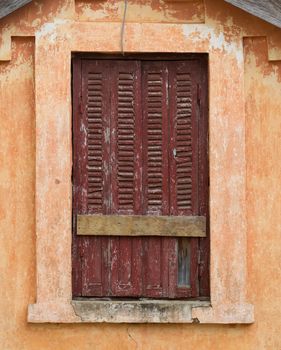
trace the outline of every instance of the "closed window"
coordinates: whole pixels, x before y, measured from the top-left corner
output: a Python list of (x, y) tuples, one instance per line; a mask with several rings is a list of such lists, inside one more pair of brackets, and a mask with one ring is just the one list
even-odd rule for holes
[(207, 131), (207, 61), (205, 55), (151, 58), (146, 56), (127, 59), (108, 57), (101, 58), (77, 57), (73, 60), (73, 240), (72, 248), (73, 297), (98, 297), (167, 298), (171, 299), (208, 297), (209, 290), (208, 188)]

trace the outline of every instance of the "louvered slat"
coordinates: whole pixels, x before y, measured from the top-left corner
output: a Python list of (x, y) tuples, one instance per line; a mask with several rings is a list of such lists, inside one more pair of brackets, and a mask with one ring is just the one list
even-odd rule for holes
[(143, 128), (144, 132), (143, 139), (143, 166), (144, 188), (143, 193), (144, 213), (149, 214), (169, 215), (169, 196), (168, 173), (168, 154), (167, 150), (168, 134), (168, 108), (167, 104), (168, 82), (168, 71), (165, 63), (161, 62), (149, 62), (143, 62), (143, 88), (142, 92), (143, 104)]
[(117, 111), (118, 115), (117, 120), (117, 170), (118, 192), (117, 196), (118, 200), (118, 208), (121, 210), (134, 210), (134, 185), (135, 163), (135, 119), (134, 100), (135, 96), (134, 91), (134, 73), (119, 72), (118, 77), (118, 84)]
[(162, 146), (163, 142), (162, 127), (162, 117), (161, 108), (163, 101), (163, 95), (162, 91), (163, 81), (161, 72), (152, 72), (147, 73), (147, 151), (147, 200), (148, 212), (161, 209), (162, 205), (162, 183), (163, 179), (162, 166), (163, 157)]
[(193, 150), (192, 145), (192, 90), (191, 73), (177, 73), (176, 78), (176, 105), (175, 138), (175, 148), (174, 155), (176, 158), (176, 188), (177, 208), (180, 210), (192, 211), (192, 181), (193, 183), (192, 174), (192, 154)]
[(192, 62), (179, 62), (178, 65), (170, 65), (169, 69), (170, 89), (170, 111), (171, 115), (170, 126), (171, 130), (170, 151), (170, 155), (171, 183), (170, 187), (171, 195), (171, 215), (198, 215), (197, 201), (198, 193), (198, 129), (196, 115), (195, 102), (197, 90), (195, 79), (192, 74), (195, 68)]
[(87, 131), (88, 145), (88, 154), (87, 158), (88, 164), (87, 171), (88, 169), (88, 185), (87, 189), (88, 207), (91, 212), (101, 213), (103, 206), (103, 178), (104, 174), (103, 163), (103, 133), (104, 129), (103, 126), (102, 103), (102, 85), (103, 73), (88, 72), (87, 110), (87, 115), (88, 127)]
[(136, 214), (140, 213), (141, 175), (141, 140), (140, 136), (141, 130), (141, 119), (139, 116), (140, 112), (139, 108), (140, 90), (140, 72), (139, 63), (119, 61), (114, 68), (112, 74), (114, 78), (114, 83), (112, 86), (112, 104), (113, 108), (112, 113), (111, 124), (112, 176), (111, 174), (112, 192), (112, 207), (113, 213)]

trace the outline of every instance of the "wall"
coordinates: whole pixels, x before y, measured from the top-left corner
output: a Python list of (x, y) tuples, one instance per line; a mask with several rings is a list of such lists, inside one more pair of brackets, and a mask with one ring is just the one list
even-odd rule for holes
[[(229, 40), (239, 31), (244, 42), (244, 74), (246, 107), (247, 212), (248, 300), (255, 305), (255, 323), (251, 325), (193, 325), (81, 324), (74, 325), (44, 324), (30, 324), (26, 322), (28, 304), (35, 302), (36, 279), (35, 242), (35, 118), (34, 95), (34, 32), (53, 17), (58, 19), (78, 16), (81, 21), (88, 21), (92, 14), (91, 6), (100, 5), (100, 13), (104, 20), (109, 20), (116, 12), (113, 5), (105, 7), (101, 2), (76, 1), (76, 11), (71, 1), (47, 1), (31, 4), (2, 20), (2, 42), (0, 56), (7, 59), (11, 53), (11, 61), (0, 62), (0, 116), (1, 120), (0, 137), (0, 248), (0, 326), (0, 348), (6, 350), (31, 349), (136, 349), (182, 349), (195, 347), (199, 349), (281, 349), (279, 332), (281, 325), (280, 317), (281, 301), (280, 291), (281, 273), (280, 239), (281, 227), (279, 223), (281, 215), (281, 167), (280, 163), (281, 115), (280, 97), (281, 93), (281, 62), (267, 59), (280, 58), (281, 47), (280, 30), (217, 0), (206, 2), (206, 13), (202, 9), (202, 3), (198, 1), (198, 10), (194, 16), (194, 6), (189, 18), (191, 22), (208, 21), (216, 32), (219, 28)], [(167, 17), (167, 8), (154, 2), (154, 21), (173, 23), (183, 23), (175, 12)], [(12, 40), (12, 49), (8, 50), (10, 35), (17, 35)], [(223, 81), (224, 73), (218, 71)], [(152, 13), (146, 8), (149, 17)], [(207, 40), (212, 36), (206, 33)]]

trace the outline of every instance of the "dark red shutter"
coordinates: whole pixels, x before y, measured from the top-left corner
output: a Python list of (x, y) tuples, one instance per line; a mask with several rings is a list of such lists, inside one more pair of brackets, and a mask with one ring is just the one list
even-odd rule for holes
[[(110, 105), (109, 76), (109, 66), (108, 62), (97, 61), (93, 60), (82, 61), (81, 70), (81, 76), (76, 72), (80, 67), (74, 66), (75, 77), (80, 83), (80, 91), (73, 90), (79, 102), (77, 113), (79, 118), (74, 118), (74, 142), (75, 146), (74, 159), (74, 196), (76, 200), (74, 204), (74, 210), (78, 214), (106, 214), (110, 213), (110, 207), (107, 199), (110, 193), (109, 171), (108, 166), (109, 162), (110, 144), (107, 136), (110, 132), (110, 113), (108, 109)], [(75, 278), (78, 291), (77, 295), (89, 296), (93, 295), (100, 296), (107, 294), (109, 290), (109, 283), (108, 285), (110, 267), (108, 264), (108, 252), (109, 238), (105, 237), (74, 237), (74, 241), (77, 242), (76, 256), (76, 260), (80, 270), (80, 274)]]
[[(142, 63), (142, 95), (143, 117), (143, 215), (170, 215), (169, 184), (168, 151), (169, 128), (168, 121), (168, 74), (167, 63), (159, 61), (155, 62), (150, 61)], [(169, 285), (169, 260), (170, 254), (175, 243), (175, 239), (163, 237), (151, 237), (144, 239), (143, 266), (143, 295), (146, 297), (168, 297), (169, 293), (168, 289)]]
[[(198, 184), (198, 175), (199, 159), (198, 155), (199, 137), (199, 130), (198, 126), (199, 120), (198, 105), (198, 91), (197, 86), (199, 82), (199, 69), (197, 61), (178, 61), (177, 64), (169, 62), (169, 95), (170, 133), (169, 161), (170, 159), (170, 196), (171, 200), (170, 211), (170, 215), (199, 215), (198, 204), (199, 189)], [(177, 241), (176, 252), (173, 254), (174, 260), (170, 270), (170, 294), (179, 297), (196, 296), (198, 293), (198, 238), (179, 238)]]
[[(199, 238), (140, 237), (89, 237), (76, 235), (76, 214), (153, 215), (206, 215), (207, 211), (206, 132), (205, 119), (200, 120), (199, 87), (201, 80), (199, 60), (180, 61), (96, 60), (76, 59), (73, 66), (74, 82), (74, 166), (73, 181), (74, 185), (73, 218), (73, 296), (97, 296), (175, 298), (195, 297), (199, 295), (199, 276), (198, 271)], [(207, 251), (208, 244), (202, 240), (203, 253)], [(208, 285), (206, 285), (203, 293), (207, 293)], [(206, 253), (205, 263), (209, 260)], [(206, 265), (203, 273), (207, 274)]]
[[(141, 214), (142, 172), (142, 164), (141, 143), (142, 137), (141, 102), (141, 82), (140, 61), (115, 61), (111, 68), (111, 130), (110, 134), (111, 140), (111, 183), (112, 187), (111, 214), (127, 214), (125, 215)], [(142, 287), (141, 272), (141, 262), (142, 240), (141, 238), (116, 237), (111, 239), (111, 245), (110, 249), (111, 259), (111, 293), (116, 296), (140, 296)]]

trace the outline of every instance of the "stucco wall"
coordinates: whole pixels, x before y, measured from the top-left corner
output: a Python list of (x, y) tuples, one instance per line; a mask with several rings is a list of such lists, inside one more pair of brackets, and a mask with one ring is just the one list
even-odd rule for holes
[[(2, 20), (0, 58), (8, 59), (11, 53), (11, 61), (0, 62), (0, 225), (1, 229), (0, 242), (0, 346), (3, 350), (40, 349), (185, 349), (191, 348), (204, 349), (281, 349), (280, 328), (281, 295), (280, 291), (281, 275), (281, 254), (280, 249), (281, 237), (281, 184), (280, 146), (281, 134), (281, 61), (268, 61), (273, 58), (281, 58), (281, 31), (220, 1), (206, 1), (206, 8), (199, 0), (197, 12), (193, 3), (187, 22), (209, 23), (209, 31), (205, 32), (206, 40), (214, 40), (215, 49), (219, 51), (226, 49), (220, 46), (220, 31), (231, 44), (238, 32), (244, 43), (244, 81), (245, 85), (247, 186), (247, 226), (248, 300), (255, 305), (255, 323), (251, 325), (209, 325), (195, 324), (191, 325), (81, 324), (74, 325), (42, 324), (27, 324), (27, 305), (34, 303), (36, 298), (35, 223), (35, 125), (34, 82), (36, 66), (34, 62), (34, 52), (35, 46), (33, 34), (46, 22), (72, 18), (85, 22), (92, 20), (119, 21), (114, 5), (93, 1), (94, 6), (101, 6), (92, 10), (89, 1), (76, 1), (76, 8), (71, 0), (57, 1), (47, 0), (31, 4)], [(176, 11), (167, 13), (167, 3), (153, 1), (153, 13), (145, 5), (146, 22), (182, 23), (184, 19)], [(223, 90), (224, 79), (232, 78), (220, 71), (218, 66), (217, 74), (221, 74)], [(10, 35), (25, 36), (13, 38), (11, 51), (9, 45)], [(133, 22), (138, 20), (132, 14), (128, 18)], [(141, 1), (132, 1), (136, 9)], [(146, 38), (152, 47), (154, 38)], [(179, 45), (183, 40), (179, 32)], [(179, 6), (188, 6), (183, 1)], [(239, 255), (232, 258), (239, 260)]]

